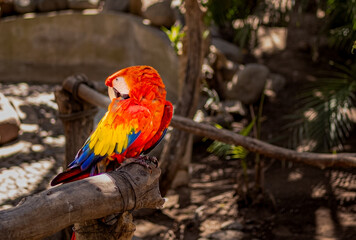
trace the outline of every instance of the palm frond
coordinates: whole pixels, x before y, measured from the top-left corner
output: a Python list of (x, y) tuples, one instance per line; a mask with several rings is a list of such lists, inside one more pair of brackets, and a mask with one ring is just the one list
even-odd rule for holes
[[(230, 159), (245, 159), (248, 153), (248, 150), (247, 150), (241, 146), (237, 146), (228, 144), (218, 141), (214, 141), (207, 149), (207, 151), (221, 158)], [(246, 127), (241, 130), (239, 134), (246, 136), (251, 132), (254, 125), (256, 121), (255, 117)], [(221, 129), (221, 126), (217, 126), (220, 127)]]
[(330, 74), (330, 77), (320, 79), (315, 83), (312, 84), (299, 95), (298, 102), (299, 102), (297, 111), (292, 115), (288, 115), (289, 124), (284, 127), (289, 129), (292, 137), (290, 139), (290, 147), (295, 148), (299, 147), (304, 143), (311, 144), (313, 141), (314, 145), (310, 150), (322, 149), (325, 150), (335, 148), (339, 150), (343, 150), (343, 144), (348, 136), (353, 127), (353, 123), (350, 118), (350, 109), (355, 106), (356, 76), (355, 71), (338, 66), (338, 71)]

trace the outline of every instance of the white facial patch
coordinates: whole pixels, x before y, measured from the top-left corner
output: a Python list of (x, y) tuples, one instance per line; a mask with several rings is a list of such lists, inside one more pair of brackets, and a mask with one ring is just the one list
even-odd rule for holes
[(130, 89), (129, 88), (124, 78), (125, 77), (117, 77), (112, 83), (113, 87), (119, 92), (120, 92), (121, 95), (125, 94), (129, 94)]

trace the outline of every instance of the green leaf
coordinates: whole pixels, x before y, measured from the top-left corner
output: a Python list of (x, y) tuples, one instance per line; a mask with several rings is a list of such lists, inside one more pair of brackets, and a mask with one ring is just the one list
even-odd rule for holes
[[(232, 145), (220, 142), (221, 141), (214, 141), (207, 149), (207, 151), (219, 157), (229, 159), (245, 159), (249, 151), (244, 148), (245, 147)], [(239, 134), (246, 136), (251, 132), (256, 121), (255, 117), (246, 127), (241, 130)], [(223, 128), (219, 124), (215, 124), (215, 127), (221, 129)]]

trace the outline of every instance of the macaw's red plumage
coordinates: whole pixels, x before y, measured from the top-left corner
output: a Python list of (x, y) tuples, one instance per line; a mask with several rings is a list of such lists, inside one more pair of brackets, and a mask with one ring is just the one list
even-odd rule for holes
[(61, 173), (52, 180), (51, 185), (73, 181), (91, 176), (114, 169), (127, 158), (134, 158), (147, 153), (155, 147), (163, 137), (172, 118), (173, 108), (172, 104), (166, 100), (166, 90), (161, 78), (158, 73), (154, 68), (147, 66), (135, 66), (123, 69), (108, 77), (105, 82), (109, 89), (109, 95), (112, 99), (107, 112), (98, 125), (96, 129), (87, 140), (77, 154), (74, 160), (65, 172)]

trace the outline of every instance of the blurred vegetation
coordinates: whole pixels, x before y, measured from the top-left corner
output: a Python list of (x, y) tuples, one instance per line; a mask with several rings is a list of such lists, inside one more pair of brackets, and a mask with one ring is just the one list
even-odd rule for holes
[(256, 30), (251, 23), (248, 23), (248, 18), (254, 14), (259, 2), (261, 1), (256, 0), (249, 1), (235, 0), (222, 0), (218, 1), (214, 0), (207, 0), (203, 5), (207, 8), (207, 12), (205, 17), (205, 21), (208, 26), (214, 22), (219, 29), (222, 35), (228, 40), (235, 43), (241, 47), (247, 47), (251, 39), (252, 32)]
[[(327, 0), (326, 7), (326, 18), (327, 20), (326, 29), (325, 29), (328, 33), (331, 46), (348, 55), (350, 54), (350, 50), (353, 46), (353, 42), (356, 38), (356, 0)], [(352, 58), (355, 60), (355, 57)]]
[[(325, 151), (342, 150), (344, 142), (351, 133), (354, 124), (350, 116), (355, 105), (356, 75), (356, 55), (352, 53), (356, 47), (356, 0), (307, 0), (285, 1), (263, 0), (244, 1), (240, 0), (205, 0), (203, 5), (208, 9), (205, 20), (207, 24), (217, 26), (221, 36), (243, 48), (254, 48), (257, 43), (257, 30), (261, 25), (270, 26), (283, 26), (288, 27), (288, 22), (292, 18), (291, 13), (297, 13), (302, 16), (308, 14), (314, 14), (318, 20), (323, 23), (319, 30), (319, 38), (326, 37), (328, 45), (317, 48), (321, 57), (338, 67), (333, 67), (334, 71), (329, 72), (316, 81), (306, 86), (302, 93), (297, 97), (299, 104), (295, 112), (286, 117), (290, 121), (287, 126), (288, 130), (289, 146), (293, 148), (300, 147), (305, 150), (321, 150)], [(218, 155), (225, 151), (226, 157), (231, 157), (231, 146), (224, 146), (219, 143), (214, 143), (209, 149)], [(310, 146), (304, 149), (303, 146)], [(221, 151), (217, 151), (220, 147)]]
[[(213, 143), (208, 147), (207, 151), (221, 158), (223, 158), (227, 160), (231, 160), (240, 159), (244, 162), (244, 160), (249, 152), (249, 151), (244, 148), (241, 146), (237, 146), (228, 144), (218, 141), (213, 141)], [(244, 136), (248, 136), (252, 130), (256, 119), (253, 119), (246, 127), (238, 133)], [(222, 129), (223, 127), (218, 124), (215, 124), (215, 127)], [(242, 165), (246, 165), (246, 163)]]
[(169, 29), (163, 26), (162, 29), (166, 34), (171, 42), (171, 43), (175, 50), (178, 55), (181, 55), (182, 53), (182, 40), (185, 34), (183, 31), (183, 29), (182, 25), (178, 24), (174, 25)]
[(308, 146), (307, 148), (303, 148), (300, 150), (327, 150), (331, 149), (338, 150), (343, 150), (343, 145), (353, 128), (354, 123), (351, 118), (353, 109), (355, 109), (356, 73), (355, 69), (351, 70), (347, 67), (341, 65), (337, 65), (337, 71), (331, 72), (324, 78), (320, 78), (317, 82), (309, 84), (299, 96), (298, 102), (299, 106), (297, 111), (293, 115), (287, 116), (289, 123), (287, 126), (291, 129), (290, 147), (294, 148)]
[[(322, 151), (343, 151), (345, 141), (354, 128), (354, 123), (351, 118), (355, 107), (356, 73), (356, 60), (355, 55), (352, 55), (356, 37), (356, 0), (328, 0), (318, 2), (317, 9), (325, 11), (325, 22), (324, 26), (321, 30), (321, 34), (325, 34), (328, 40), (329, 46), (328, 52), (322, 54), (325, 56), (330, 56), (329, 62), (333, 67), (334, 71), (326, 73), (315, 82), (308, 84), (303, 91), (298, 97), (299, 106), (293, 115), (287, 116), (291, 122), (287, 125), (292, 133), (289, 142), (289, 147), (296, 148), (299, 146), (302, 150), (311, 151), (315, 150)], [(301, 12), (309, 10), (304, 8)]]

